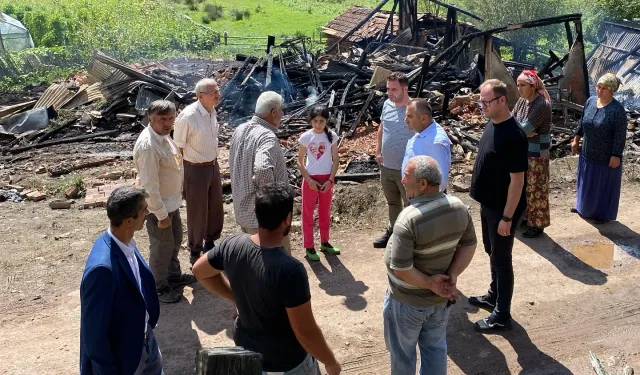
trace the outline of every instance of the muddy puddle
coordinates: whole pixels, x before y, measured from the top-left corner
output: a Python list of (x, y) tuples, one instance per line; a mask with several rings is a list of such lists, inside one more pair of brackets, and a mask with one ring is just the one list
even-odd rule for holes
[(612, 267), (615, 261), (621, 261), (629, 256), (636, 259), (640, 259), (640, 243), (634, 240), (634, 243), (624, 244), (615, 244), (611, 242), (589, 242), (572, 245), (570, 248), (572, 254), (583, 262), (597, 269), (604, 269)]

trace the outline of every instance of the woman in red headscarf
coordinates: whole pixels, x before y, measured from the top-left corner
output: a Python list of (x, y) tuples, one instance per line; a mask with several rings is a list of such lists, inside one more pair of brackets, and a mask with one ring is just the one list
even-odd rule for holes
[(530, 238), (539, 236), (550, 223), (549, 190), (549, 163), (550, 133), (552, 117), (550, 97), (541, 80), (534, 70), (524, 70), (517, 80), (517, 86), (520, 97), (513, 110), (513, 115), (520, 123), (529, 140), (529, 164), (527, 174), (527, 184), (526, 188), (527, 208), (523, 224), (526, 228), (523, 236)]

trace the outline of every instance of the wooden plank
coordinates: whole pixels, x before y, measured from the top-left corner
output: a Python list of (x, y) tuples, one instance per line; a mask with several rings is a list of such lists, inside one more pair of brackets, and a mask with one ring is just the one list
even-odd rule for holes
[(109, 136), (114, 135), (120, 132), (118, 128), (117, 130), (104, 131), (102, 132), (79, 136), (75, 137), (65, 138), (57, 140), (35, 144), (27, 146), (6, 150), (8, 152), (14, 154), (33, 149), (42, 148), (50, 146), (55, 145), (70, 143), (86, 140), (103, 136)]
[(12, 115), (18, 112), (30, 109), (35, 105), (36, 101), (37, 100), (32, 100), (34, 101), (30, 101), (13, 105), (0, 109), (0, 118), (4, 118), (3, 117)]
[(375, 91), (373, 89), (370, 93), (358, 115), (351, 127), (348, 133), (348, 137), (352, 137), (355, 131), (355, 130), (360, 123), (364, 114), (368, 109), (369, 105), (371, 101), (375, 95)]

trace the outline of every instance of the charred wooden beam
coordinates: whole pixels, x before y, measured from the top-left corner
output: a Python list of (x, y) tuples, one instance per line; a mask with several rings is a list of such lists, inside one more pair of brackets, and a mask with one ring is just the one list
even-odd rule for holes
[(104, 136), (111, 136), (116, 134), (120, 132), (120, 130), (111, 130), (97, 133), (90, 134), (74, 137), (64, 138), (57, 140), (34, 144), (17, 148), (6, 150), (8, 152), (14, 154), (33, 149), (48, 147), (49, 146), (76, 142)]
[(432, 2), (436, 4), (447, 8), (450, 9), (456, 10), (456, 11), (466, 15), (480, 21), (484, 21), (483, 19), (476, 15), (468, 11), (461, 8), (456, 7), (456, 6), (445, 3), (438, 0), (429, 0)]
[[(345, 104), (348, 93), (350, 88), (353, 84), (358, 76), (354, 75), (349, 82), (346, 87), (343, 93), (340, 103), (341, 106)], [(338, 117), (336, 121), (336, 134), (340, 135), (340, 129), (344, 114), (345, 113), (341, 110), (338, 115)]]
[(370, 103), (375, 95), (375, 91), (371, 90), (368, 97), (359, 113), (351, 127), (348, 133), (348, 137), (352, 137), (355, 132), (355, 130), (360, 123), (364, 114), (368, 109)]

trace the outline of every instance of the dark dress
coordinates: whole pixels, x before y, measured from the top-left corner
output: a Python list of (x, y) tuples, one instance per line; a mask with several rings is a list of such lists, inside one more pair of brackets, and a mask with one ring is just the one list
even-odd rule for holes
[(609, 163), (612, 156), (622, 157), (626, 139), (627, 116), (623, 105), (615, 99), (610, 103), (602, 108), (597, 108), (597, 97), (591, 97), (585, 104), (582, 119), (575, 134), (584, 137), (578, 165), (577, 180), (577, 201), (576, 210), (584, 217), (594, 219), (615, 220), (617, 216), (621, 188), (622, 172), (622, 164), (617, 168), (610, 168)]

